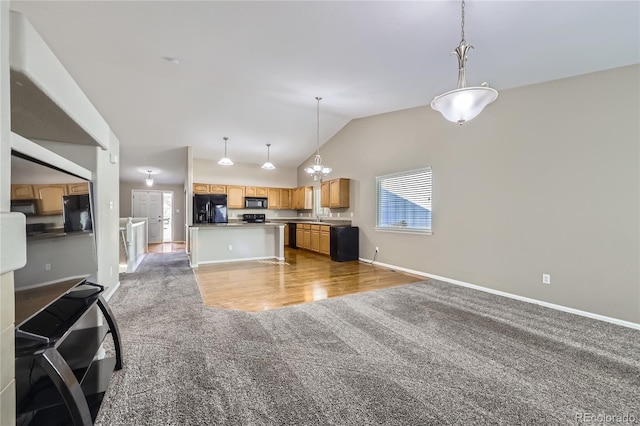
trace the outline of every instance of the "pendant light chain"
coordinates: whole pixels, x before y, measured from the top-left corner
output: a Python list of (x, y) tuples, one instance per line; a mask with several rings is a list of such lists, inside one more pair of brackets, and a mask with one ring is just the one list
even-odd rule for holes
[(317, 153), (319, 156), (319, 149), (320, 143), (319, 145), (320, 136), (319, 131), (320, 133), (320, 126), (319, 119), (320, 121), (319, 108), (320, 100), (322, 100), (322, 98), (320, 97), (316, 97), (317, 103)]
[(465, 22), (465, 2), (466, 1), (462, 0), (461, 13), (461, 43), (466, 43), (465, 36), (464, 28)]

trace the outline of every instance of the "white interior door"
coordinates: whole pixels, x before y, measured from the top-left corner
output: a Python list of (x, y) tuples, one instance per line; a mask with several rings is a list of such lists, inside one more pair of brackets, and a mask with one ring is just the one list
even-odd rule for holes
[(162, 243), (163, 233), (163, 214), (162, 191), (154, 191), (132, 190), (132, 217), (146, 217), (148, 220), (148, 243)]

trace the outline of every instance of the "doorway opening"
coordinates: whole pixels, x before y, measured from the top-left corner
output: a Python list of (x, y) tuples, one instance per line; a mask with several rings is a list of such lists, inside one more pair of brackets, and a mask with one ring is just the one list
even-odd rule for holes
[(166, 242), (171, 242), (173, 238), (173, 204), (174, 196), (173, 191), (147, 190), (142, 190), (132, 189), (132, 217), (137, 218), (146, 218), (148, 226), (148, 244), (154, 244)]

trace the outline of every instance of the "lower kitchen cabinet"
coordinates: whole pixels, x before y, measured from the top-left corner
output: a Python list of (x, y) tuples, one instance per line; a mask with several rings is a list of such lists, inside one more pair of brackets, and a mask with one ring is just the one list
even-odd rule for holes
[(321, 254), (330, 255), (330, 226), (322, 226), (320, 232), (319, 239), (320, 237), (319, 244), (319, 251)]
[(297, 233), (296, 237), (297, 243), (297, 247), (322, 254), (329, 255), (330, 253), (330, 233), (331, 225), (305, 224), (298, 224), (297, 226)]

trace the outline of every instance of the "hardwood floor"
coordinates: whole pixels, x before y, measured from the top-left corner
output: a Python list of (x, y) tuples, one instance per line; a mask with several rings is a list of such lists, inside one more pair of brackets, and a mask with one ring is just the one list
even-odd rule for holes
[(418, 277), (356, 261), (346, 262), (334, 262), (327, 256), (316, 254), (308, 251), (285, 248), (285, 262), (280, 262), (273, 260), (236, 262), (202, 265), (194, 270), (205, 305), (218, 308), (235, 309), (254, 312), (372, 290), (396, 286), (424, 280)]
[(167, 243), (148, 244), (148, 253), (165, 253), (170, 252), (185, 251), (185, 243), (175, 242), (170, 242)]

